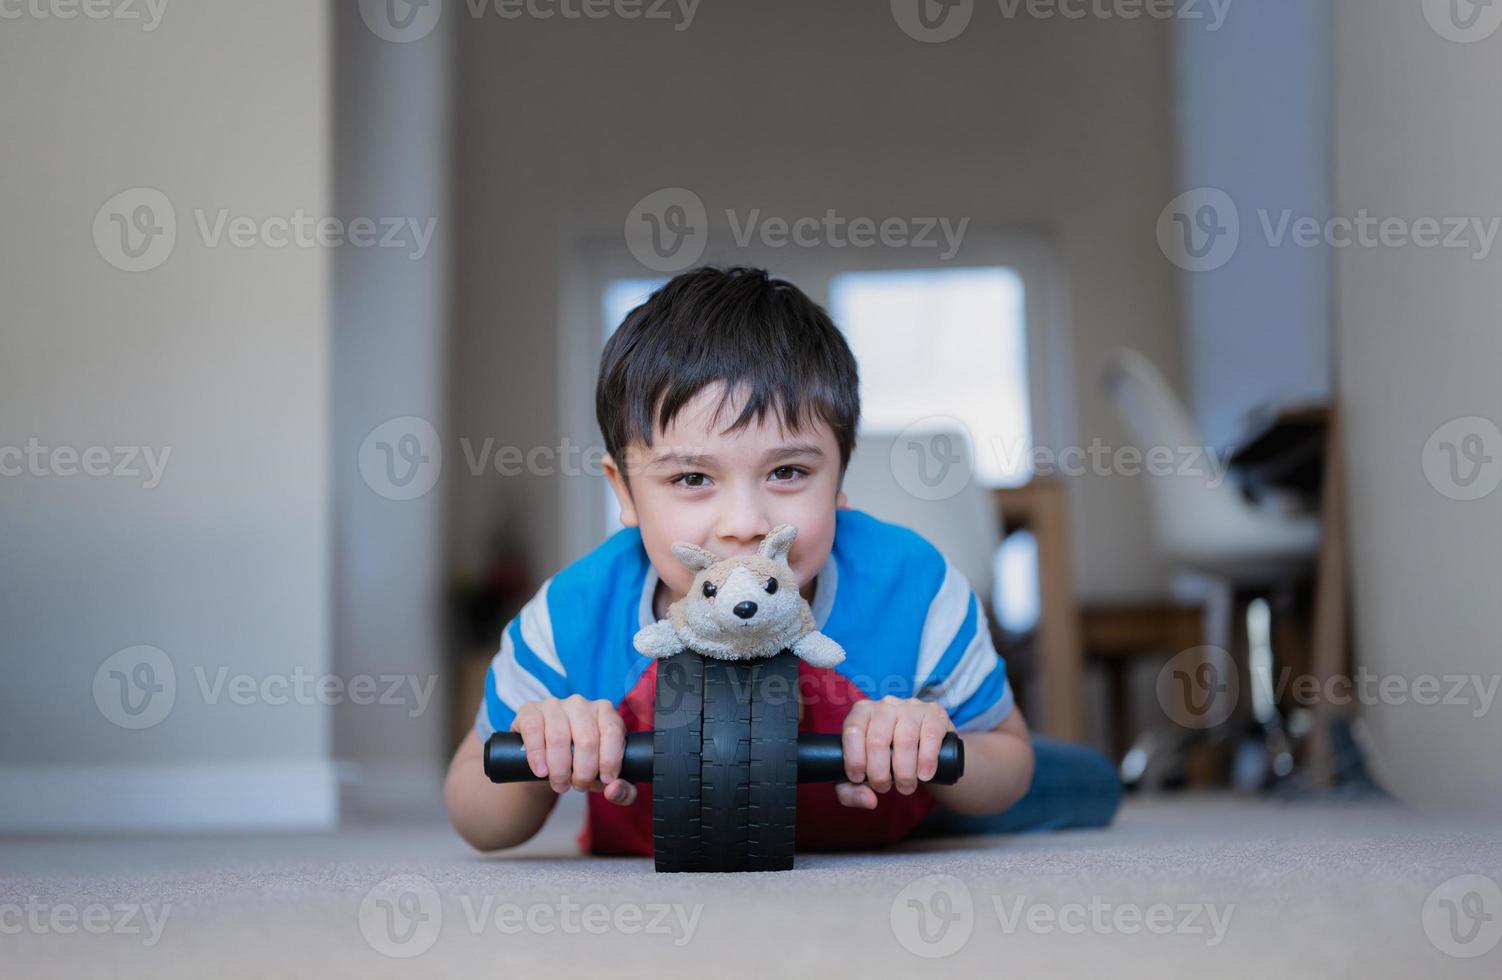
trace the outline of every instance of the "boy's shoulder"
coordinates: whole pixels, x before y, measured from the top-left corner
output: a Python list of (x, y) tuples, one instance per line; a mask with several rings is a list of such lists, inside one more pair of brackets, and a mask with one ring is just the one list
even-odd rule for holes
[(651, 596), (648, 591), (650, 563), (637, 528), (622, 528), (547, 579), (531, 602), (540, 627), (533, 631), (549, 647), (554, 665), (575, 691), (589, 697), (616, 700), (625, 692), (621, 683), (634, 680), (647, 661), (635, 652), (631, 641), (645, 614), (650, 617)]
[(839, 510), (831, 559), (836, 574), (835, 597), (823, 630), (847, 648), (850, 669), (878, 667), (884, 672), (910, 673), (913, 654), (921, 648), (925, 628), (938, 604), (949, 605), (947, 592), (957, 592), (952, 598), (960, 604), (969, 600), (968, 588), (961, 589), (947, 560), (937, 547), (913, 529), (876, 518), (861, 510)]
[(822, 631), (845, 647), (847, 660), (834, 668), (867, 697), (918, 697), (941, 704), (961, 731), (988, 729), (1005, 717), (1013, 705), (1004, 662), (991, 644), (988, 619), (968, 580), (935, 545), (915, 531), (857, 511), (841, 512), (833, 551), (838, 579), (835, 602)]
[(833, 552), (842, 560), (842, 564), (858, 567), (870, 562), (889, 569), (899, 569), (918, 575), (937, 573), (942, 576), (945, 558), (938, 548), (917, 532), (907, 527), (885, 521), (859, 509), (845, 508), (837, 511)]
[(629, 587), (640, 589), (650, 564), (639, 529), (627, 526), (618, 530), (588, 552), (559, 570), (550, 580), (550, 591), (560, 595), (583, 596), (597, 602), (601, 596)]
[(947, 559), (934, 544), (914, 530), (853, 509), (839, 511), (830, 562), (836, 567), (838, 596), (832, 612), (830, 625), (837, 629), (848, 628), (850, 620), (879, 620), (889, 627), (916, 623), (920, 628), (934, 600), (954, 573)]

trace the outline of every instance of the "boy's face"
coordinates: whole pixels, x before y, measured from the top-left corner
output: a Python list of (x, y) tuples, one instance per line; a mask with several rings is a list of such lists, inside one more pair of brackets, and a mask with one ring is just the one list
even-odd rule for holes
[(695, 574), (671, 553), (674, 542), (693, 543), (723, 558), (754, 554), (764, 536), (781, 523), (792, 524), (798, 532), (788, 559), (803, 590), (825, 563), (833, 542), (836, 509), (846, 505), (840, 486), (840, 454), (834, 433), (822, 419), (798, 433), (781, 431), (775, 409), (733, 434), (720, 431), (740, 414), (742, 397), (728, 404), (718, 425), (713, 416), (723, 385), (711, 385), (700, 391), (677, 415), (666, 432), (655, 432), (651, 449), (635, 442), (628, 450), (629, 492), (616, 461), (607, 456), (603, 466), (620, 503), (622, 524), (639, 527), (648, 557), (675, 598), (687, 593)]

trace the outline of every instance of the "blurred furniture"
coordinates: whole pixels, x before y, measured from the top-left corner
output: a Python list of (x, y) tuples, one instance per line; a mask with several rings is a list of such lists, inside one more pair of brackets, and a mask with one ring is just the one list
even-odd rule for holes
[(1249, 417), (1230, 461), (1242, 490), (1255, 501), (1280, 497), (1304, 513), (1317, 513), (1320, 509), (1333, 411), (1327, 404), (1299, 404), (1265, 409)]
[(1026, 527), (1037, 540), (1040, 609), (1036, 633), (1037, 664), (1042, 688), (1040, 731), (1058, 738), (1084, 742), (1084, 657), (1080, 634), (1080, 618), (1071, 564), (1067, 486), (1055, 478), (1036, 477), (1021, 487), (992, 489), (996, 515), (1003, 537)]
[[(1329, 681), (1336, 676), (1350, 674), (1348, 635), (1347, 527), (1344, 502), (1341, 428), (1338, 416), (1332, 409), (1328, 423), (1321, 493), (1323, 530), (1319, 554), (1315, 593), (1311, 667), (1320, 690), (1330, 690)], [(1314, 707), (1314, 723), (1306, 753), (1305, 770), (1314, 785), (1327, 785), (1333, 780), (1335, 752), (1332, 743), (1332, 726), (1337, 716), (1348, 716), (1348, 708), (1335, 706), (1322, 697)]]
[[(1232, 484), (1208, 468), (1208, 446), (1186, 410), (1155, 365), (1139, 352), (1123, 348), (1112, 353), (1101, 375), (1101, 384), (1145, 459), (1155, 450), (1168, 450), (1177, 461), (1187, 451), (1199, 453), (1199, 472), (1149, 475), (1147, 483), (1154, 532), (1160, 553), (1178, 569), (1194, 573), (1205, 590), (1207, 643), (1232, 653), (1245, 649), (1253, 725), (1244, 734), (1234, 718), (1213, 730), (1180, 735), (1167, 741), (1166, 752), (1181, 758), (1194, 741), (1235, 742), (1237, 782), (1245, 788), (1267, 778), (1267, 772), (1285, 776), (1292, 767), (1292, 753), (1275, 703), (1271, 645), (1250, 617), (1251, 607), (1244, 599), (1286, 587), (1312, 565), (1320, 540), (1319, 519), (1307, 515), (1282, 513), (1250, 503)], [(1251, 739), (1260, 741), (1260, 750), (1251, 746)]]
[(1087, 661), (1103, 665), (1108, 672), (1111, 719), (1110, 737), (1112, 758), (1119, 762), (1124, 758), (1135, 736), (1131, 706), (1129, 669), (1143, 657), (1158, 657), (1201, 646), (1204, 642), (1204, 610), (1202, 606), (1162, 602), (1118, 603), (1085, 606), (1081, 618), (1082, 645)]
[[(1155, 534), (1164, 555), (1172, 562), (1238, 584), (1262, 584), (1284, 577), (1291, 568), (1308, 562), (1318, 549), (1319, 523), (1316, 518), (1275, 514), (1248, 502), (1229, 481), (1213, 482), (1206, 471), (1193, 474), (1149, 477), (1148, 487)], [(1102, 383), (1133, 440), (1144, 453), (1160, 446), (1175, 452), (1207, 449), (1205, 440), (1160, 372), (1144, 355), (1123, 347), (1112, 354), (1102, 374)]]
[[(1249, 426), (1249, 436), (1232, 457), (1231, 464), (1246, 489), (1255, 497), (1278, 491), (1290, 495), (1306, 511), (1318, 511), (1322, 524), (1315, 583), (1314, 614), (1308, 670), (1322, 690), (1329, 690), (1332, 678), (1350, 675), (1348, 636), (1348, 596), (1341, 442), (1337, 412), (1329, 405), (1292, 406), (1269, 412)], [(1313, 719), (1303, 761), (1305, 779), (1315, 786), (1327, 785), (1334, 776), (1332, 724), (1350, 712), (1321, 698), (1313, 706)]]

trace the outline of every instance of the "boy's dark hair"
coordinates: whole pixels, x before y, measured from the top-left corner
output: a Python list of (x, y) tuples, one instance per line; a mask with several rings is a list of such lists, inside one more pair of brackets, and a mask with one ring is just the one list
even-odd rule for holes
[(631, 311), (608, 341), (603, 352), (596, 394), (597, 417), (608, 451), (628, 480), (623, 452), (633, 440), (651, 446), (654, 427), (665, 431), (680, 409), (706, 386), (720, 381), (726, 386), (715, 417), (742, 386), (750, 389), (740, 416), (724, 432), (738, 431), (774, 408), (790, 431), (797, 432), (817, 416), (831, 426), (839, 446), (842, 478), (854, 448), (860, 412), (857, 365), (852, 352), (827, 313), (795, 286), (760, 269), (700, 267), (679, 274)]

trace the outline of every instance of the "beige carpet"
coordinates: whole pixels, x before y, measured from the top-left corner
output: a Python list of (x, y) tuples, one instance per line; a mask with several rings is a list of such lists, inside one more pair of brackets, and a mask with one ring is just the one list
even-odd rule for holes
[(771, 875), (655, 875), (647, 859), (585, 859), (574, 854), (570, 836), (580, 816), (575, 796), (534, 843), (498, 858), (471, 854), (440, 820), (352, 827), (332, 835), (0, 841), (0, 975), (11, 977), (469, 977), (526, 978), (623, 977), (800, 978), (810, 976), (930, 977), (1477, 977), (1502, 977), (1502, 829), (1423, 820), (1389, 804), (1292, 804), (1221, 797), (1132, 802), (1112, 830), (924, 843), (880, 854), (800, 855), (797, 871)]

